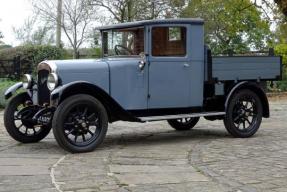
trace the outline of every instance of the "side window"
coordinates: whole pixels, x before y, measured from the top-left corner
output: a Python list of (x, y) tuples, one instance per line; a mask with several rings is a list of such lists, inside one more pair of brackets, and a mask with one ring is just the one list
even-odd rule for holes
[(184, 27), (156, 27), (152, 28), (152, 55), (155, 56), (185, 56), (186, 54), (186, 28)]

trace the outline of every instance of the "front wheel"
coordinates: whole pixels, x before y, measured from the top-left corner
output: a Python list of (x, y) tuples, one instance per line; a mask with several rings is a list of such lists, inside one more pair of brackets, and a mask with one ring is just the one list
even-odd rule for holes
[(200, 118), (198, 117), (192, 117), (188, 118), (176, 119), (168, 120), (169, 125), (175, 129), (179, 131), (189, 130), (193, 128), (198, 122)]
[(17, 141), (24, 143), (34, 143), (39, 141), (45, 138), (49, 133), (52, 127), (48, 126), (41, 126), (36, 124), (32, 119), (34, 115), (38, 112), (37, 108), (32, 106), (32, 107), (27, 106), (27, 102), (32, 102), (28, 94), (26, 93), (21, 93), (11, 99), (8, 103), (4, 113), (4, 121), (5, 127), (10, 136)]
[(224, 119), (224, 124), (227, 130), (232, 136), (241, 138), (245, 138), (253, 136), (258, 130), (260, 126), (262, 120), (263, 110), (262, 104), (260, 98), (253, 92), (249, 90), (245, 89), (244, 90), (240, 90), (235, 93), (231, 98), (226, 111), (226, 115)]
[(58, 107), (54, 115), (52, 124), (53, 130), (54, 135), (57, 142), (62, 148), (68, 151), (73, 153), (88, 152), (92, 151), (98, 146), (102, 143), (106, 135), (108, 126), (108, 118), (107, 113), (104, 107), (98, 100), (91, 96), (83, 94), (79, 94), (70, 97), (63, 101)]

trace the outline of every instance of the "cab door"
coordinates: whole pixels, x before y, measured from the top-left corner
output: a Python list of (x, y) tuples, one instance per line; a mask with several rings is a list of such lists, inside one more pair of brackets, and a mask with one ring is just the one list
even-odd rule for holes
[(188, 51), (190, 48), (190, 35), (186, 35), (190, 33), (190, 25), (155, 25), (149, 27), (149, 73), (148, 92), (149, 96), (148, 103), (148, 108), (151, 109), (174, 108), (182, 108), (189, 107), (191, 103), (190, 101), (191, 95), (191, 56)]

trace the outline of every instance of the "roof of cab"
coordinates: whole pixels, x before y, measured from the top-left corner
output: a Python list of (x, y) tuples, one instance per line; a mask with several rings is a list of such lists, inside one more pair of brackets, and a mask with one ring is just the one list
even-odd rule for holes
[(156, 24), (197, 24), (202, 25), (204, 24), (204, 20), (199, 18), (180, 18), (178, 19), (166, 19), (148, 20), (144, 20), (140, 21), (123, 23), (111, 25), (98, 27), (96, 29), (103, 31), (104, 30), (116, 29), (127, 28), (139, 27), (142, 26)]

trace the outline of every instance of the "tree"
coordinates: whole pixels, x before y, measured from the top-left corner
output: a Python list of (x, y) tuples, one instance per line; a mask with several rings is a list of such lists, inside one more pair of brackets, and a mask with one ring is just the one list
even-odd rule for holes
[[(4, 37), (1, 31), (0, 30), (0, 45), (5, 43), (1, 41), (1, 39), (5, 38)], [(1, 20), (0, 19), (0, 21), (1, 21)]]
[(61, 47), (61, 33), (62, 17), (62, 0), (58, 0), (57, 9), (57, 22), (56, 37), (56, 45), (58, 48)]
[[(287, 45), (287, 2), (283, 1), (277, 1), (277, 4), (279, 4), (279, 10), (277, 9), (274, 10), (276, 11), (273, 11), (276, 16), (277, 21), (276, 26), (277, 26), (276, 33), (276, 43), (283, 44)], [(282, 13), (279, 12), (281, 11)]]
[(0, 30), (0, 44), (4, 44), (3, 43), (1, 40), (1, 38), (2, 40), (4, 36), (3, 35), (1, 31)]
[[(275, 1), (267, 0), (251, 0), (251, 2), (250, 6), (254, 6), (263, 13), (264, 19), (268, 20), (271, 23), (275, 26), (276, 26), (276, 33), (274, 37), (274, 42), (272, 43), (287, 43), (287, 1), (285, 0), (273, 0)], [(275, 44), (271, 44), (269, 45), (275, 46)]]
[(54, 43), (54, 34), (50, 32), (53, 30), (53, 27), (46, 24), (42, 26), (38, 26), (37, 19), (35, 16), (26, 19), (21, 27), (17, 28), (13, 27), (13, 31), (15, 35), (15, 38), (23, 45), (39, 45), (50, 44)]
[(275, 0), (275, 4), (276, 2), (281, 9), (284, 15), (287, 16), (287, 1), (285, 0)]
[(280, 44), (287, 44), (287, 17), (282, 14), (279, 14), (275, 17), (277, 17), (276, 27), (275, 36), (275, 44), (279, 43)]
[(105, 9), (109, 13), (112, 18), (112, 20), (118, 23), (128, 22), (132, 21), (150, 19), (155, 19), (165, 17), (176, 17), (185, 4), (185, 0), (136, 0), (138, 1), (132, 0), (92, 0), (92, 4), (98, 7)]
[[(61, 26), (68, 40), (70, 45), (73, 49), (73, 57), (76, 58), (77, 53), (80, 47), (88, 37), (89, 32), (88, 31), (91, 27), (90, 25), (94, 20), (95, 13), (93, 8), (94, 8), (91, 4), (89, 0), (63, 0), (62, 19)], [(34, 8), (38, 11), (40, 16), (42, 20), (52, 24), (55, 26), (57, 25), (58, 5), (56, 0), (47, 1), (45, 0), (34, 0), (33, 3)]]
[(206, 41), (212, 49), (214, 54), (226, 53), (230, 50), (234, 50), (236, 52), (245, 52), (251, 49), (263, 49), (271, 38), (271, 34), (268, 21), (262, 19), (260, 11), (248, 0), (216, 0), (212, 1), (204, 0), (191, 0), (180, 16), (187, 17), (202, 17), (205, 21)]

